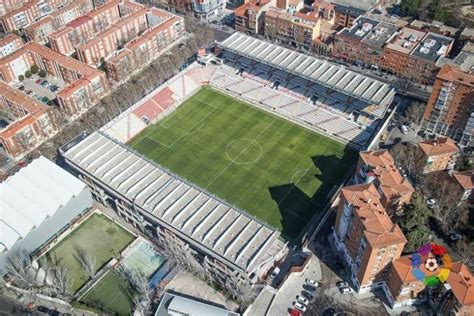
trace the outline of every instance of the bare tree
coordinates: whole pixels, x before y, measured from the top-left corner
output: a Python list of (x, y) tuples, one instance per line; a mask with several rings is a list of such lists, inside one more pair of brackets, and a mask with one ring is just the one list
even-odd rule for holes
[(396, 164), (401, 167), (405, 169), (412, 180), (415, 182), (419, 182), (422, 175), (422, 163), (419, 158), (417, 151), (417, 148), (413, 145), (408, 143), (406, 144), (398, 143), (391, 147), (390, 152), (392, 155)]
[(141, 315), (148, 315), (151, 306), (153, 294), (153, 290), (150, 286), (148, 278), (141, 270), (133, 270), (127, 269), (123, 266), (121, 264), (117, 270), (120, 276), (124, 279), (137, 290), (137, 295), (133, 299), (137, 311), (139, 311)]
[(448, 234), (452, 231), (463, 227), (468, 223), (469, 217), (469, 212), (465, 202), (461, 200), (462, 193), (458, 186), (446, 178), (445, 173), (434, 173), (425, 176), (419, 187), (425, 194), (433, 197), (436, 201), (436, 207), (434, 210), (434, 215), (444, 233)]
[(73, 248), (74, 252), (73, 255), (74, 257), (87, 273), (92, 279), (95, 276), (96, 270), (96, 259), (89, 253), (83, 248), (77, 245), (74, 245)]
[(245, 308), (249, 306), (255, 299), (257, 295), (256, 287), (252, 287), (248, 284), (244, 283), (244, 281), (240, 280), (229, 279), (225, 281), (224, 287), (225, 285), (224, 291), (225, 289), (226, 296), (233, 300), (238, 302), (241, 306)]
[(55, 278), (53, 281), (53, 285), (52, 285), (59, 297), (63, 299), (68, 301), (71, 299), (71, 295), (72, 277), (70, 271), (66, 268), (62, 266), (56, 266), (55, 271)]
[(408, 125), (414, 124), (418, 126), (420, 125), (423, 117), (425, 106), (425, 104), (418, 102), (413, 102), (405, 111), (403, 117), (403, 122), (406, 124), (410, 124)]
[(31, 259), (28, 252), (24, 249), (20, 249), (14, 248), (9, 251), (6, 260), (6, 266), (5, 264), (6, 271), (14, 277), (14, 283), (18, 286), (25, 289), (31, 289), (34, 285), (34, 280), (31, 280), (28, 275), (28, 272), (31, 265)]

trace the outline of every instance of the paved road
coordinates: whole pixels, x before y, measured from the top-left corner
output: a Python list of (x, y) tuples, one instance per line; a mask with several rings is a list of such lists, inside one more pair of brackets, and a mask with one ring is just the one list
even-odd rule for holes
[(0, 296), (0, 314), (1, 316), (12, 315), (31, 315), (26, 308), (25, 308), (21, 305), (15, 302), (10, 299), (3, 296)]

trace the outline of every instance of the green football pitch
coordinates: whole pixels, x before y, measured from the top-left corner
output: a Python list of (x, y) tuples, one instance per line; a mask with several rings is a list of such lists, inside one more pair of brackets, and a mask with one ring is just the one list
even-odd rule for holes
[(174, 113), (155, 124), (150, 126), (129, 142), (135, 150), (219, 197), (279, 229), (284, 237), (291, 240), (299, 236), (312, 217), (318, 213), (328, 194), (347, 172), (356, 158), (356, 152), (340, 143), (261, 110), (207, 87), (202, 89), (180, 106)]
[(135, 296), (136, 292), (127, 282), (110, 269), (101, 280), (90, 289), (80, 301), (93, 306), (98, 306), (104, 310), (109, 311), (113, 314), (124, 315), (131, 315), (133, 307), (134, 307), (133, 298)]
[(126, 246), (136, 238), (133, 235), (120, 226), (114, 223), (105, 216), (97, 213), (92, 215), (44, 255), (46, 256), (68, 269), (72, 278), (71, 290), (74, 294), (89, 278), (89, 276), (75, 257), (75, 247), (80, 247), (95, 258), (96, 262), (95, 270), (99, 270), (101, 266), (113, 257), (117, 257)]

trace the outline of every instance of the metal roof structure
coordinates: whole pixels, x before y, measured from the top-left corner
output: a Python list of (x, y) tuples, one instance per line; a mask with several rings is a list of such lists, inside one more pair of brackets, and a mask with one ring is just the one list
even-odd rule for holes
[(27, 236), (31, 230), (41, 225), (45, 219), (53, 216), (59, 208), (67, 204), (70, 199), (79, 195), (86, 185), (57, 165), (42, 156), (37, 159), (33, 160), (28, 166), (22, 169), (2, 183), (0, 183), (0, 252), (6, 249), (10, 249), (18, 240)]
[(243, 271), (252, 271), (262, 263), (276, 254), (282, 249), (283, 243), (279, 239), (280, 232), (259, 221), (242, 211), (213, 196), (209, 193), (179, 177), (155, 163), (141, 156), (131, 149), (99, 132), (95, 132), (89, 136), (79, 135), (79, 141), (74, 144), (68, 144), (61, 153), (69, 162), (112, 190), (113, 194), (123, 197), (149, 217), (154, 218), (162, 226), (173, 231), (192, 244), (198, 245)]
[(383, 116), (387, 107), (395, 94), (394, 89), (389, 85), (371, 78), (354, 72), (342, 66), (333, 64), (329, 62), (310, 56), (240, 33), (235, 33), (219, 44), (220, 48), (272, 67), (309, 80), (314, 83), (330, 89), (336, 94), (338, 92), (346, 96), (347, 99), (354, 99), (360, 102), (353, 102), (355, 106), (361, 110), (378, 117)]
[(155, 313), (155, 316), (164, 316), (177, 315), (210, 316), (237, 316), (240, 314), (225, 309), (217, 306), (206, 303), (201, 300), (197, 300), (192, 298), (193, 297), (179, 295), (178, 293), (174, 292), (172, 293), (167, 291), (163, 296), (159, 305)]

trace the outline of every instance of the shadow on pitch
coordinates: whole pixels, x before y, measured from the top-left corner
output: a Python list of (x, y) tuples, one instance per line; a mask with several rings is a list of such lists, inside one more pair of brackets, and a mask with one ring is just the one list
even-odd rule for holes
[(320, 187), (316, 190), (312, 196), (309, 196), (298, 187), (298, 179), (295, 179), (296, 183), (290, 183), (269, 187), (269, 191), (272, 198), (278, 205), (280, 211), (283, 237), (291, 241), (298, 237), (313, 217), (318, 215), (320, 208), (324, 206), (329, 194), (335, 188), (356, 161), (357, 153), (346, 146), (343, 156), (339, 158), (334, 155), (321, 155), (310, 157), (314, 165), (321, 173), (307, 174), (300, 180), (309, 181), (304, 177), (310, 177), (309, 182), (315, 178), (321, 182)]

